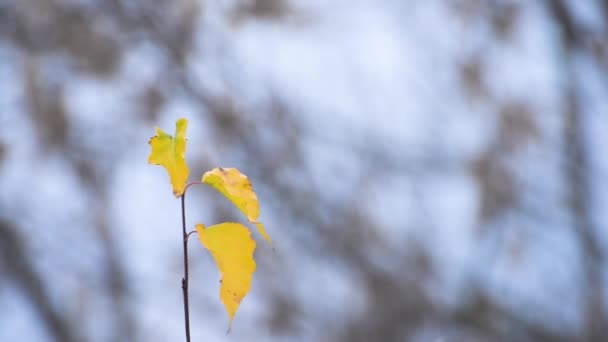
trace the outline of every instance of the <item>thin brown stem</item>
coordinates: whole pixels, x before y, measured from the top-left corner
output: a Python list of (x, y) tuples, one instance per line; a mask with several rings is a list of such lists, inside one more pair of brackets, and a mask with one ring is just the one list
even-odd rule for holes
[(183, 241), (184, 271), (184, 276), (182, 279), (182, 287), (183, 297), (184, 311), (185, 323), (186, 341), (189, 342), (191, 341), (190, 337), (189, 316), (188, 282), (189, 277), (188, 272), (188, 251), (187, 247), (188, 239), (188, 234), (186, 230), (185, 203), (185, 190), (181, 197), (182, 224)]
[(198, 185), (203, 183), (199, 181), (195, 181), (187, 184), (181, 197), (182, 228), (183, 250), (183, 255), (184, 275), (182, 279), (182, 286), (183, 300), (184, 310), (185, 324), (186, 342), (190, 342), (191, 340), (190, 334), (189, 305), (188, 286), (189, 282), (188, 251), (188, 239), (191, 234), (197, 232), (195, 231), (187, 232), (186, 227), (185, 202), (185, 197), (187, 189), (192, 185)]
[(193, 185), (199, 185), (204, 184), (200, 181), (193, 181), (195, 182), (191, 182), (187, 184), (184, 190), (184, 194), (185, 194), (189, 187)]

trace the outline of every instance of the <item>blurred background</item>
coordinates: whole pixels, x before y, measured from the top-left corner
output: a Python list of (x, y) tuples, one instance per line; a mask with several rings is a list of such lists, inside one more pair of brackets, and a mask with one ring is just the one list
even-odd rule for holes
[[(184, 341), (181, 281), (182, 273), (180, 202), (173, 197), (166, 170), (146, 164), (155, 125), (172, 134), (177, 117), (189, 118), (187, 157), (193, 181), (215, 166), (237, 167), (249, 176), (261, 202), (261, 219), (275, 244), (276, 254), (255, 232), (257, 268), (251, 291), (242, 303), (229, 336), (225, 334), (228, 318), (218, 297), (219, 276), (213, 261), (196, 240), (189, 245), (192, 341), (608, 341), (607, 256), (608, 232), (608, 0), (569, 0), (512, 1), (504, 0), (396, 1), (244, 0), (105, 1), (91, 0), (0, 0), (0, 341)], [(187, 193), (188, 226), (244, 219), (227, 200), (212, 190), (197, 186)]]

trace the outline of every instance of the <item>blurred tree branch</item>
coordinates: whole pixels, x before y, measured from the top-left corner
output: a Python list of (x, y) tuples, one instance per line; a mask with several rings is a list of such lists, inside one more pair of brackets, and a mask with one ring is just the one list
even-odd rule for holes
[(605, 286), (602, 273), (605, 266), (605, 258), (598, 239), (595, 226), (591, 217), (592, 199), (591, 188), (591, 176), (587, 154), (588, 146), (586, 139), (585, 114), (581, 105), (578, 73), (573, 60), (578, 53), (588, 54), (592, 57), (597, 57), (596, 53), (590, 47), (592, 41), (602, 36), (596, 36), (591, 28), (583, 27), (576, 22), (565, 1), (557, 0), (549, 2), (551, 11), (555, 19), (556, 25), (560, 31), (563, 44), (563, 68), (567, 85), (563, 90), (564, 108), (564, 146), (566, 182), (568, 186), (568, 197), (567, 201), (573, 215), (574, 225), (579, 241), (583, 274), (583, 279), (582, 291), (585, 297), (584, 311), (585, 323), (583, 335), (586, 341), (599, 341), (608, 336), (608, 314), (605, 309)]
[(23, 243), (23, 238), (17, 234), (16, 228), (6, 221), (0, 219), (0, 261), (3, 265), (3, 269), (7, 270), (9, 278), (13, 280), (23, 291), (23, 293), (31, 302), (37, 313), (41, 316), (41, 320), (45, 325), (49, 333), (56, 342), (71, 342), (82, 341), (81, 337), (70, 323), (69, 319), (56, 308), (52, 303), (46, 291), (43, 280), (39, 277), (30, 260), (30, 255)]

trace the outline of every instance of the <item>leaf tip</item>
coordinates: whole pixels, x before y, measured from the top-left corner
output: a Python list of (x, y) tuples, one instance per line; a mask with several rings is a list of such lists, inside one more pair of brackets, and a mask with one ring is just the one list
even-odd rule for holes
[(232, 326), (233, 319), (231, 317), (230, 319), (226, 333), (226, 335), (230, 334)]
[(259, 232), (262, 236), (268, 243), (272, 245), (272, 240), (268, 234), (266, 232), (262, 223), (260, 222), (253, 222), (251, 223), (255, 224)]

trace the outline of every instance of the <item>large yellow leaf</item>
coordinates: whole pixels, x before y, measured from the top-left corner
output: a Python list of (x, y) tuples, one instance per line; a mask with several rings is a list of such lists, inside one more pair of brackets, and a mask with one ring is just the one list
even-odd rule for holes
[(210, 251), (221, 274), (220, 298), (224, 305), (229, 315), (229, 332), (234, 317), (241, 301), (250, 290), (252, 276), (256, 268), (256, 264), (253, 258), (253, 254), (256, 247), (256, 243), (251, 237), (250, 231), (243, 225), (236, 223), (221, 223), (207, 228), (201, 224), (197, 224), (196, 227), (200, 241), (206, 249)]
[(261, 223), (257, 221), (259, 216), (259, 206), (257, 197), (251, 186), (249, 179), (236, 168), (223, 168), (219, 167), (205, 173), (202, 178), (202, 182), (211, 186), (218, 190), (226, 197), (240, 210), (244, 213), (249, 221), (256, 225), (261, 235), (270, 243), (272, 242)]
[(175, 138), (156, 127), (156, 135), (150, 139), (149, 143), (152, 149), (148, 159), (148, 163), (157, 165), (161, 165), (165, 167), (170, 177), (174, 195), (178, 197), (183, 194), (186, 184), (189, 172), (185, 159), (186, 141), (186, 132), (188, 121), (184, 118), (180, 118), (176, 123)]

